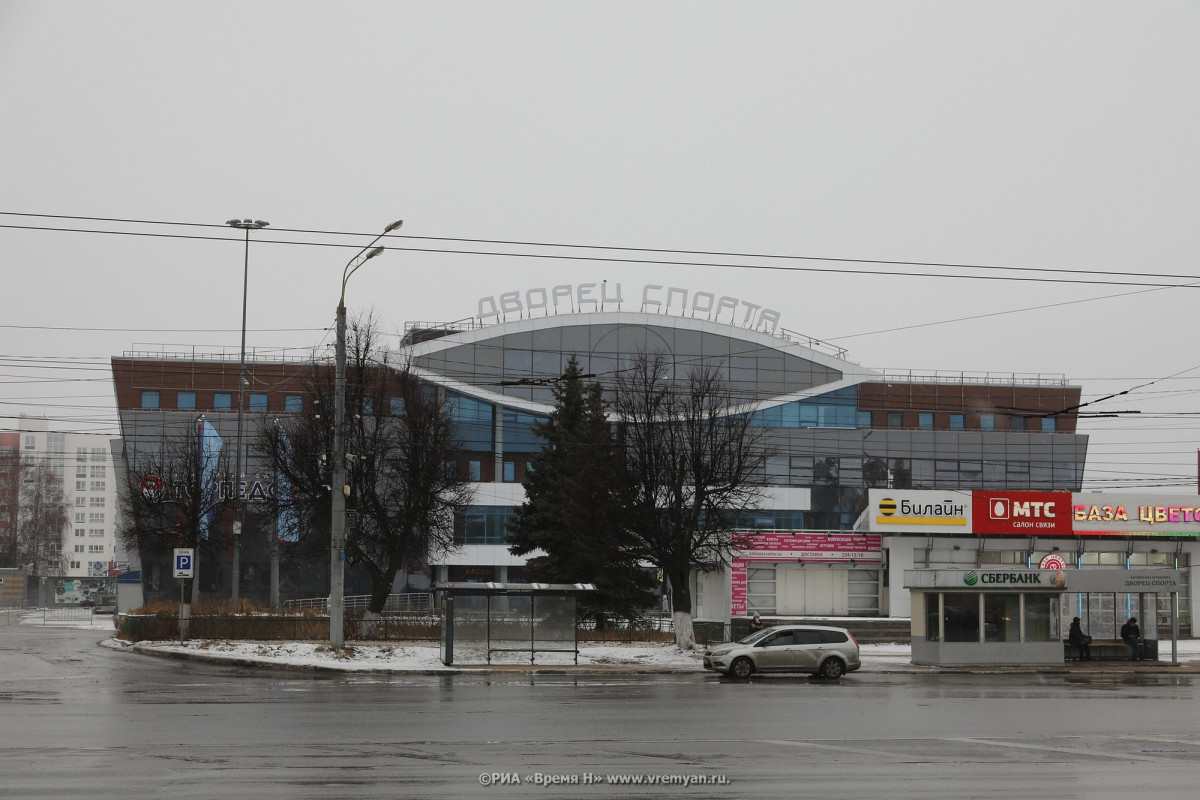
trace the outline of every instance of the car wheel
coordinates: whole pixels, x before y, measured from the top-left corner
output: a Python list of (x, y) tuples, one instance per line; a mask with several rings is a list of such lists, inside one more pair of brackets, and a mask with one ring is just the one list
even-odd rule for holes
[(821, 665), (819, 673), (821, 677), (829, 679), (836, 679), (841, 677), (845, 672), (845, 664), (838, 658), (834, 657), (830, 657)]
[(743, 656), (736, 659), (730, 666), (729, 674), (733, 677), (741, 679), (749, 678), (753, 673), (755, 668), (753, 662), (748, 658)]

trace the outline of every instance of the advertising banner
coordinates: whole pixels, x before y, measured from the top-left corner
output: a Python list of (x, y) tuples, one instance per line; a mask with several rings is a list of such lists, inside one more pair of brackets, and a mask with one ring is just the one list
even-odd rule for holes
[(870, 489), (868, 510), (870, 530), (877, 532), (953, 534), (971, 532), (972, 512), (972, 493), (968, 491), (949, 491)]
[(799, 533), (781, 532), (759, 533), (746, 532), (735, 535), (733, 558), (752, 561), (798, 560), (818, 562), (841, 562), (845, 561), (872, 562), (878, 563), (881, 559), (881, 536), (877, 534), (835, 533)]
[(1037, 492), (973, 491), (972, 530), (974, 534), (1007, 535), (1070, 536), (1072, 531), (1071, 495), (1066, 492)]
[(1186, 495), (1144, 495), (1124, 493), (1074, 493), (1072, 497), (1072, 520), (1075, 536), (1125, 536), (1200, 537), (1200, 497), (1190, 497)]
[(748, 566), (756, 563), (784, 561), (831, 564), (837, 563), (866, 565), (875, 568), (881, 563), (881, 536), (876, 534), (839, 533), (740, 532), (734, 536), (735, 544), (731, 567), (731, 616), (743, 616), (747, 613)]

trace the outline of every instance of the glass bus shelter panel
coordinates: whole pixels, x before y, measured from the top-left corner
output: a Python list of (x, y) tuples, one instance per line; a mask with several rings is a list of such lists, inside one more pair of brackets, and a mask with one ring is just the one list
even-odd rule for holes
[(488, 655), (488, 613), (487, 602), (490, 598), (474, 596), (461, 596), (453, 598), (453, 654), (455, 663), (486, 663)]
[(1024, 594), (1025, 642), (1050, 642), (1062, 640), (1059, 597), (1055, 596), (1045, 596), (1034, 594)]
[(535, 597), (533, 620), (533, 645), (535, 649), (546, 650), (574, 650), (576, 645), (576, 621), (575, 616), (576, 598), (572, 596), (562, 597)]
[(489, 649), (495, 651), (529, 650), (532, 628), (532, 616), (533, 598), (528, 595), (508, 596), (500, 595), (487, 598), (491, 605), (491, 619)]

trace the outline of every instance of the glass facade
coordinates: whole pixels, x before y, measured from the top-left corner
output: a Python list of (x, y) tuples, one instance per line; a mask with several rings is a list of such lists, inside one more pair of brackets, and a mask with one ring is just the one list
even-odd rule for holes
[(817, 397), (795, 401), (754, 412), (751, 417), (751, 425), (757, 427), (780, 428), (855, 428), (859, 420), (857, 404), (857, 388), (850, 387)]
[(455, 543), (461, 545), (476, 545), (485, 544), (502, 545), (507, 543), (507, 533), (506, 524), (514, 509), (509, 506), (470, 506), (455, 514)]

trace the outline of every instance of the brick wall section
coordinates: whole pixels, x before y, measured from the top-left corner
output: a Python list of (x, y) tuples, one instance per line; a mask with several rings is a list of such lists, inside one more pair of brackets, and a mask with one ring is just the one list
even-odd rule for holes
[[(171, 360), (112, 358), (112, 367), (115, 392), (119, 411), (141, 409), (142, 390), (156, 390), (160, 392), (160, 411), (176, 411), (176, 391), (191, 391), (196, 393), (196, 412), (213, 411), (213, 393), (228, 393), (232, 395), (235, 411), (238, 388), (239, 365), (237, 361)], [(306, 363), (248, 362), (246, 366), (247, 384), (245, 391), (248, 412), (249, 394), (266, 394), (268, 398), (267, 413), (285, 413), (285, 395), (306, 395), (311, 376), (311, 365)]]
[(904, 428), (918, 429), (918, 413), (934, 412), (934, 430), (950, 429), (950, 415), (955, 412), (965, 414), (965, 430), (980, 430), (979, 413), (995, 414), (995, 431), (1008, 431), (1010, 416), (1027, 416), (1027, 429), (1032, 433), (1040, 430), (1039, 414), (1070, 410), (1063, 414), (1055, 416), (1057, 433), (1075, 433), (1077, 425), (1076, 408), (1080, 402), (1082, 388), (1075, 386), (1028, 386), (995, 384), (907, 383), (864, 383), (859, 386), (859, 410), (872, 412), (872, 426), (882, 428), (888, 427), (887, 411), (899, 411), (904, 413)]

